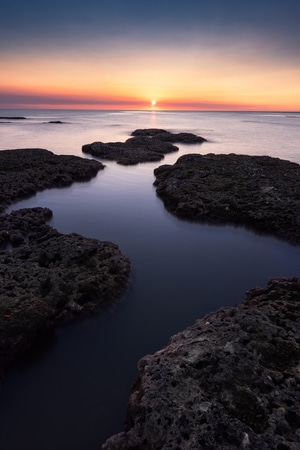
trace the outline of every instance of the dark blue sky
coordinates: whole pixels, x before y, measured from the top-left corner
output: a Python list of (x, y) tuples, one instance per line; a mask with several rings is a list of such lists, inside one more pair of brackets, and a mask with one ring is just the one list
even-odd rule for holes
[[(38, 0), (19, 1), (3, 2), (1, 7), (0, 24), (1, 48), (7, 47), (12, 48), (27, 45), (45, 45), (59, 40), (63, 42), (72, 38), (76, 41), (94, 37), (112, 39), (124, 35), (150, 40), (166, 39), (178, 35), (182, 37), (182, 33), (200, 32), (218, 35), (225, 35), (232, 34), (236, 36), (241, 32), (257, 33), (266, 39), (275, 40), (274, 45), (278, 45), (300, 56), (300, 33), (299, 29), (300, 15), (300, 0), (254, 0), (250, 1), (234, 0), (188, 0), (184, 1), (172, 0), (165, 0), (146, 2), (131, 0), (100, 1), (92, 0), (53, 0), (49, 3)], [(78, 36), (78, 30), (83, 34)]]

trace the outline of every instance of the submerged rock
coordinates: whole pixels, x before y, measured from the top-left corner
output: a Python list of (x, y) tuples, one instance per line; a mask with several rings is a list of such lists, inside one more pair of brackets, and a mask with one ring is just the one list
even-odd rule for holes
[(132, 165), (144, 162), (152, 162), (162, 160), (166, 153), (178, 151), (178, 147), (173, 145), (174, 142), (188, 143), (192, 144), (205, 142), (204, 138), (188, 133), (173, 134), (164, 130), (158, 129), (135, 130), (132, 134), (132, 138), (127, 139), (124, 143), (120, 142), (107, 143), (99, 142), (88, 144), (82, 146), (82, 151), (103, 159), (114, 160), (119, 164), (128, 165)]
[(178, 449), (183, 450), (250, 449), (271, 450), (286, 449), (297, 450), (300, 446), (300, 277), (272, 279), (266, 288), (257, 288), (248, 292), (244, 303), (236, 307), (226, 307), (206, 316), (184, 331), (172, 337), (168, 346), (154, 354), (144, 357), (138, 364), (138, 376), (133, 386), (127, 409), (125, 431), (112, 437), (101, 447), (105, 450), (169, 450)]
[(190, 154), (179, 158), (174, 165), (163, 165), (154, 170), (156, 179), (154, 183), (157, 194), (164, 202), (165, 208), (179, 217), (214, 224), (234, 224), (248, 226), (260, 232), (269, 233), (293, 243), (300, 244), (300, 166), (296, 163), (267, 156), (253, 156), (230, 154), (226, 155), (206, 154), (208, 155)]
[(99, 161), (86, 159), (75, 156), (67, 155), (56, 155), (49, 151), (44, 149), (17, 149), (13, 150), (6, 150), (0, 151), (0, 211), (2, 211), (9, 205), (16, 201), (33, 195), (37, 192), (48, 188), (69, 186), (76, 181), (87, 181), (96, 176), (99, 170), (104, 169), (104, 165)]
[[(130, 270), (129, 260), (121, 253), (117, 245), (80, 236), (74, 233), (67, 235), (62, 234), (45, 223), (53, 215), (48, 208), (34, 208), (16, 211), (2, 217), (0, 233), (9, 235), (8, 242), (15, 244), (15, 249), (0, 252), (0, 367), (4, 366), (25, 352), (55, 324), (71, 320), (83, 314), (97, 311), (116, 301), (127, 288)], [(18, 242), (12, 242), (12, 235), (19, 235)]]

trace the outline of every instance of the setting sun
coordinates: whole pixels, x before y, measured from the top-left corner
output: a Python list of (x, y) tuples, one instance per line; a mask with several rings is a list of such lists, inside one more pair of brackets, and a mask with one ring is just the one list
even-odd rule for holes
[(152, 106), (156, 106), (156, 100), (152, 100), (151, 103)]

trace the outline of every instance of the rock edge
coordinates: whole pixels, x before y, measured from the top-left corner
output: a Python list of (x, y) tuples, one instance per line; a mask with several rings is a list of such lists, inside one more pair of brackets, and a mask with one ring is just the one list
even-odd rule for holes
[(206, 139), (191, 133), (179, 133), (175, 134), (162, 129), (153, 129), (138, 129), (131, 133), (132, 137), (126, 140), (124, 143), (120, 142), (107, 143), (99, 142), (94, 142), (90, 144), (86, 144), (82, 146), (82, 152), (91, 154), (96, 157), (115, 161), (119, 164), (126, 165), (134, 165), (139, 163), (160, 161), (168, 153), (178, 151), (178, 147), (172, 144), (177, 143), (193, 144), (206, 142)]
[(245, 302), (236, 307), (226, 307), (204, 317), (182, 332), (172, 337), (168, 346), (152, 355), (142, 358), (138, 365), (138, 376), (133, 386), (127, 409), (125, 431), (109, 438), (103, 446), (103, 450), (205, 450), (224, 449), (228, 450), (249, 449), (272, 450), (284, 449), (299, 450), (300, 443), (300, 277), (271, 279), (266, 288), (254, 288), (246, 294)]
[(232, 224), (246, 226), (263, 233), (271, 234), (295, 244), (300, 244), (300, 166), (296, 163), (267, 156), (254, 156), (230, 154), (210, 154), (204, 155), (190, 154), (180, 157), (174, 165), (163, 165), (154, 170), (156, 180), (154, 184), (158, 196), (162, 199), (167, 210), (179, 217), (196, 221), (213, 224)]
[(103, 170), (105, 166), (100, 161), (86, 159), (70, 155), (56, 155), (48, 150), (36, 148), (22, 149), (6, 150), (0, 151), (0, 213), (9, 205), (19, 200), (29, 197), (42, 190), (57, 187), (65, 187), (70, 185), (74, 182), (88, 181), (97, 175), (99, 170)]

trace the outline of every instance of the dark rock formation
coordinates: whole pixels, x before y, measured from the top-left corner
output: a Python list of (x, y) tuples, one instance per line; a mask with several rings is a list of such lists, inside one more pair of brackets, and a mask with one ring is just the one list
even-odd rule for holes
[(162, 129), (152, 128), (154, 129), (139, 129), (132, 132), (132, 136), (147, 136), (162, 141), (168, 142), (172, 142), (188, 144), (193, 144), (206, 142), (206, 140), (202, 137), (195, 135), (191, 133), (183, 133), (185, 132), (177, 133), (172, 133)]
[(54, 120), (56, 121), (50, 121), (46, 123), (53, 124), (61, 124), (65, 123), (59, 120)]
[(14, 247), (17, 247), (31, 237), (37, 234), (42, 235), (46, 234), (49, 230), (49, 226), (45, 223), (52, 218), (52, 211), (47, 208), (36, 207), (36, 208), (15, 210), (8, 214), (0, 215), (0, 249), (7, 245)]
[(2, 116), (1, 115), (0, 120), (4, 119), (5, 120), (25, 120), (26, 118), (27, 117), (17, 116)]
[(300, 443), (300, 277), (271, 280), (265, 289), (257, 288), (248, 292), (244, 303), (237, 307), (226, 307), (199, 320), (192, 326), (172, 338), (169, 345), (151, 356), (144, 357), (138, 364), (139, 373), (131, 394), (128, 406), (125, 431), (109, 439), (102, 448), (106, 450), (176, 450), (209, 450), (224, 449), (233, 450), (244, 449), (275, 450), (282, 449), (299, 450)]
[(133, 137), (128, 139), (124, 143), (120, 142), (107, 143), (96, 142), (82, 146), (82, 151), (84, 152), (100, 158), (117, 161), (117, 163), (125, 165), (132, 165), (144, 162), (151, 162), (158, 161), (164, 158), (164, 154), (176, 151), (179, 149), (171, 143), (177, 142), (188, 143), (201, 143), (205, 141), (205, 139), (190, 133), (185, 133), (173, 134), (164, 130), (156, 129), (146, 129), (144, 130), (135, 130), (132, 134)]
[(15, 245), (14, 249), (0, 252), (0, 367), (5, 365), (29, 349), (36, 340), (41, 338), (53, 325), (72, 319), (88, 312), (95, 312), (116, 300), (127, 289), (130, 269), (130, 263), (115, 244), (82, 237), (76, 234), (64, 235), (46, 224), (52, 214), (48, 208), (34, 208), (15, 211), (1, 217), (0, 235), (7, 241)]
[(251, 156), (231, 154), (225, 155), (206, 154), (208, 155), (191, 154), (180, 157), (173, 166), (165, 165), (158, 167), (154, 172), (156, 179), (154, 183), (158, 195), (164, 202), (166, 208), (179, 217), (215, 224), (223, 224), (228, 223), (248, 226), (260, 232), (269, 233), (293, 243), (300, 244), (300, 168), (298, 164), (276, 158), (265, 156)]
[(70, 185), (75, 181), (87, 181), (96, 176), (99, 170), (104, 168), (103, 164), (95, 160), (91, 160), (69, 155), (56, 155), (47, 150), (41, 149), (17, 149), (0, 151), (0, 211), (2, 211), (9, 205), (16, 201), (30, 196), (41, 190), (54, 187), (64, 187)]
[[(0, 279), (0, 369), (24, 353), (38, 340), (43, 342), (43, 338), (55, 324), (72, 319), (87, 312), (97, 311), (116, 300), (125, 290), (128, 283), (130, 267), (128, 259), (123, 255), (115, 244), (82, 237), (76, 234), (64, 235), (46, 224), (53, 214), (48, 208), (33, 208), (14, 211), (10, 214), (2, 215), (0, 222)], [(97, 175), (98, 171), (104, 168), (103, 163), (73, 156), (57, 155), (42, 149), (21, 149), (0, 151), (0, 210), (17, 200), (34, 194), (38, 191), (46, 188), (67, 186), (76, 181), (86, 181)]]

